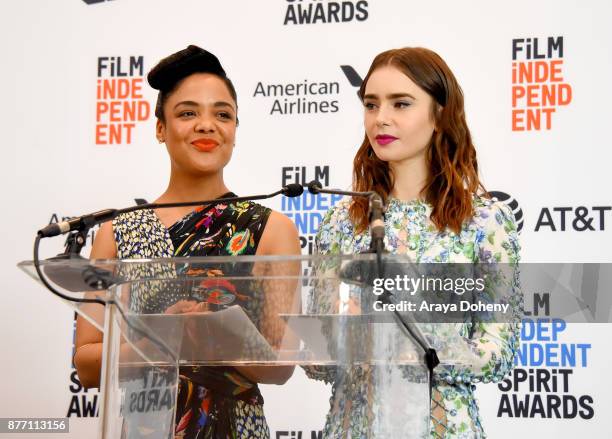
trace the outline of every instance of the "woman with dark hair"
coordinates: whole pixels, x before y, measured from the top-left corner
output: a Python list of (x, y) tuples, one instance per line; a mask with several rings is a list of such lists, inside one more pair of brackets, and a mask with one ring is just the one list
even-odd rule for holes
[[(196, 46), (190, 46), (158, 62), (148, 75), (149, 84), (159, 92), (155, 113), (157, 117), (156, 133), (159, 143), (165, 143), (170, 157), (170, 178), (166, 191), (154, 202), (170, 203), (233, 197), (224, 182), (223, 171), (232, 156), (238, 122), (236, 91), (216, 56)], [(91, 259), (163, 258), (193, 256), (254, 255), (278, 255), (301, 254), (296, 227), (287, 217), (253, 202), (214, 203), (196, 208), (185, 207), (137, 211), (121, 215), (109, 223), (105, 223), (97, 234), (91, 254)], [(177, 404), (175, 438), (268, 438), (269, 432), (263, 412), (263, 399), (256, 383), (282, 384), (292, 375), (293, 367), (238, 366), (234, 367), (181, 367)], [(277, 314), (279, 309), (293, 307), (295, 298), (292, 291), (274, 291), (274, 297), (260, 297), (256, 293), (225, 288), (220, 294), (218, 281), (213, 283), (217, 286), (209, 291), (203, 286), (196, 297), (191, 292), (164, 294), (150, 290), (131, 293), (130, 310), (137, 313), (187, 313), (213, 311), (238, 303), (270, 342), (279, 342)], [(80, 316), (77, 323), (76, 349), (74, 361), (80, 380), (86, 388), (99, 386), (102, 348), (102, 334)], [(222, 275), (218, 270), (210, 276)]]
[[(403, 48), (383, 52), (375, 58), (359, 91), (364, 107), (365, 138), (354, 159), (353, 191), (376, 191), (385, 201), (385, 248), (391, 253), (404, 254), (417, 263), (517, 264), (519, 257), (519, 247), (513, 214), (505, 205), (477, 193), (483, 188), (479, 179), (476, 152), (466, 123), (462, 91), (450, 69), (436, 53), (424, 48)], [(440, 366), (435, 369), (431, 406), (430, 435), (436, 438), (485, 438), (474, 395), (475, 383), (499, 381), (511, 370), (518, 345), (521, 304), (517, 281), (514, 277), (509, 283), (512, 308), (510, 323), (457, 323), (453, 330), (472, 356), (466, 366)], [(333, 383), (331, 406), (325, 429), (325, 437), (341, 438), (376, 437), (370, 417), (392, 401), (378, 401), (372, 383), (372, 367), (363, 366), (350, 369), (315, 367), (305, 368), (310, 377)], [(353, 254), (367, 251), (370, 245), (367, 200), (346, 198), (330, 210), (322, 222), (316, 238), (317, 251), (324, 254)], [(312, 296), (309, 312), (334, 313), (338, 300), (323, 294), (319, 297)], [(401, 380), (401, 374), (392, 378)]]

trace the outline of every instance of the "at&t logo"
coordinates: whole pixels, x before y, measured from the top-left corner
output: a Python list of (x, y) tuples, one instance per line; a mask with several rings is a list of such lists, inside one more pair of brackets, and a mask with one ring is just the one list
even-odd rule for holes
[(540, 213), (534, 231), (547, 230), (554, 232), (572, 230), (580, 232), (587, 231), (604, 231), (606, 224), (606, 217), (610, 217), (612, 210), (612, 206), (596, 206), (588, 207), (584, 206), (572, 207), (543, 207)]

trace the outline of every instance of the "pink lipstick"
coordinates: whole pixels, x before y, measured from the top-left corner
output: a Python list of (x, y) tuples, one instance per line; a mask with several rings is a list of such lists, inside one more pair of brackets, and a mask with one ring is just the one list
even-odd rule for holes
[(379, 145), (384, 146), (398, 139), (399, 138), (389, 135), (377, 135), (376, 137), (376, 141)]

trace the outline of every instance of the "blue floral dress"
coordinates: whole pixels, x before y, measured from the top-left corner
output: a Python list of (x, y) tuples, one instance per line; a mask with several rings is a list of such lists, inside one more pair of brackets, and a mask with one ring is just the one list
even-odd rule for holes
[[(438, 231), (430, 218), (432, 207), (425, 202), (418, 200), (406, 202), (391, 198), (385, 214), (385, 246), (387, 251), (394, 254), (404, 254), (417, 263), (468, 263), (507, 264), (515, 267), (519, 259), (519, 247), (514, 216), (507, 206), (502, 203), (474, 196), (474, 216), (464, 224), (459, 234), (448, 230)], [(519, 342), (522, 305), (518, 279), (518, 270), (512, 270), (516, 274), (509, 281), (512, 316), (510, 323), (456, 323), (451, 327), (471, 355), (469, 366), (439, 366), (435, 369), (430, 426), (431, 438), (454, 438), (469, 439), (485, 437), (474, 393), (477, 383), (499, 382), (511, 370)], [(372, 394), (372, 368), (358, 366), (339, 373), (334, 367), (324, 366), (304, 367), (308, 376), (332, 384), (332, 395), (324, 432), (325, 438), (368, 438), (374, 436), (369, 430), (368, 413), (382, 408), (365, 395)], [(367, 251), (370, 245), (369, 230), (356, 235), (349, 214), (350, 199), (343, 199), (327, 213), (320, 226), (315, 241), (318, 252), (322, 254), (354, 254)], [(311, 313), (328, 312), (332, 305), (319, 297), (313, 301), (312, 295), (308, 305)]]

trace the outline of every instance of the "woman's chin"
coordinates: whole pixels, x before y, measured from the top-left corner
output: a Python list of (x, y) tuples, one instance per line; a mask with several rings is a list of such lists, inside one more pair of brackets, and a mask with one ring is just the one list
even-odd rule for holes
[(229, 161), (229, 158), (211, 154), (202, 154), (202, 155), (194, 157), (189, 162), (186, 167), (191, 174), (202, 174), (203, 176), (207, 176), (211, 174), (216, 174), (220, 173)]
[(418, 159), (424, 158), (424, 151), (408, 151), (388, 150), (384, 150), (376, 149), (375, 154), (379, 160), (390, 163), (404, 163)]

